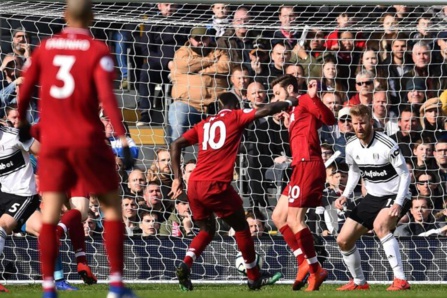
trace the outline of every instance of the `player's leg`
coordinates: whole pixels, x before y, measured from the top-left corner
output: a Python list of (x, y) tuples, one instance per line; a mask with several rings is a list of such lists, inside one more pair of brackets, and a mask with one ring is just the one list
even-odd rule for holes
[(182, 263), (178, 267), (176, 271), (177, 276), (179, 281), (180, 287), (183, 291), (189, 291), (193, 290), (193, 287), (190, 276), (190, 271), (194, 261), (199, 257), (208, 245), (212, 240), (215, 234), (216, 230), (216, 222), (214, 217), (209, 213), (207, 218), (195, 220), (193, 223), (199, 227), (200, 231), (193, 239), (189, 246), (185, 256)]
[(109, 262), (110, 272), (109, 278), (110, 284), (108, 297), (136, 297), (131, 290), (124, 287), (123, 280), (124, 256), (124, 237), (125, 229), (122, 220), (122, 215), (121, 200), (118, 191), (118, 177), (115, 166), (115, 156), (110, 148), (104, 143), (92, 148), (84, 148), (70, 151), (70, 163), (76, 172), (77, 182), (70, 185), (73, 186), (79, 183), (91, 194), (97, 195), (104, 213), (104, 243)]
[(206, 202), (208, 207), (230, 226), (235, 230), (235, 238), (239, 249), (243, 256), (247, 270), (248, 283), (248, 287), (253, 290), (257, 290), (263, 286), (273, 284), (281, 278), (282, 274), (278, 272), (273, 275), (267, 273), (261, 274), (260, 269), (256, 261), (256, 255), (253, 238), (252, 239), (248, 224), (245, 218), (245, 214), (241, 197), (239, 195), (230, 184), (217, 182), (212, 184), (210, 191), (216, 194), (212, 197), (208, 197)]
[[(356, 246), (356, 241), (364, 234), (368, 232), (368, 229), (361, 224), (357, 222), (351, 218), (348, 218), (342, 227), (340, 232), (337, 238), (337, 242), (344, 261), (353, 279), (348, 284), (337, 289), (337, 290), (344, 291), (354, 290), (369, 289), (369, 287), (366, 281), (361, 265), (361, 260), (359, 252)], [(351, 211), (355, 213), (355, 210)]]
[[(299, 290), (303, 286), (308, 275), (308, 263), (304, 261), (305, 259), (301, 249), (299, 246), (294, 234), (287, 223), (288, 207), (288, 195), (282, 194), (279, 199), (272, 214), (272, 220), (282, 235), (285, 241), (289, 247), (292, 251), (297, 260), (298, 269), (296, 278), (292, 288), (295, 290)], [(287, 187), (285, 191), (287, 194)]]
[(383, 208), (379, 213), (377, 217), (374, 222), (374, 230), (377, 236), (381, 242), (386, 255), (394, 274), (394, 280), (392, 285), (387, 289), (390, 291), (407, 290), (411, 288), (407, 280), (404, 272), (403, 267), (399, 244), (391, 231), (395, 229), (398, 219), (397, 217), (393, 217), (389, 215), (389, 208)]
[(125, 229), (122, 220), (122, 214), (121, 201), (117, 190), (103, 195), (98, 195), (98, 198), (101, 203), (101, 207), (104, 213), (105, 220), (104, 221), (104, 243), (108, 258), (110, 267), (110, 273), (109, 277), (110, 285), (108, 297), (127, 297), (129, 298), (136, 297), (130, 289), (125, 288), (122, 280), (124, 263), (124, 237)]
[(314, 291), (318, 290), (323, 281), (326, 279), (328, 274), (326, 270), (322, 268), (320, 263), (318, 261), (314, 245), (314, 240), (311, 232), (305, 222), (305, 216), (308, 208), (293, 207), (293, 205), (289, 203), (288, 212), (288, 218), (287, 222), (294, 234), (298, 244), (302, 251), (306, 260), (304, 263), (308, 263), (309, 277), (308, 281), (309, 285), (305, 291)]
[[(66, 280), (64, 276), (62, 261), (60, 253), (59, 253), (56, 260), (56, 264), (54, 270), (54, 277), (56, 289), (59, 291), (72, 291), (79, 289), (69, 284)], [(28, 219), (24, 225), (24, 230), (28, 233), (33, 235), (39, 238), (39, 233), (41, 229), (41, 215), (40, 211), (36, 210)]]
[(253, 238), (251, 236), (247, 222), (245, 218), (245, 214), (243, 208), (240, 208), (230, 215), (226, 217), (222, 218), (227, 224), (235, 230), (235, 236), (236, 242), (241, 253), (245, 261), (245, 265), (247, 270), (247, 276), (249, 280), (254, 281), (260, 278), (260, 269), (257, 265), (256, 259), (256, 255)]
[[(77, 262), (77, 271), (85, 283), (90, 285), (97, 283), (97, 278), (92, 272), (88, 264), (86, 256), (86, 251), (84, 231), (82, 222), (87, 218), (89, 205), (89, 199), (85, 196), (72, 196), (69, 200), (69, 204), (70, 210), (64, 213), (58, 226), (59, 237), (65, 234), (68, 228), (70, 237)], [(76, 191), (72, 191), (72, 195), (76, 194)]]
[(304, 255), (309, 266), (309, 277), (308, 281), (309, 285), (305, 291), (313, 291), (318, 290), (322, 282), (326, 279), (328, 274), (326, 270), (322, 268), (317, 258), (312, 234), (305, 221), (306, 212), (309, 207), (316, 207), (321, 205), (321, 200), (325, 179), (325, 169), (322, 161), (299, 163), (294, 169), (288, 187), (288, 208), (287, 223), (295, 236), (296, 240)]
[(45, 293), (55, 293), (55, 285), (53, 277), (53, 274), (59, 249), (59, 244), (57, 239), (56, 230), (57, 224), (59, 221), (61, 208), (66, 198), (64, 193), (56, 192), (44, 192), (42, 197), (43, 207), (41, 211), (42, 213), (42, 225), (39, 237), (40, 256), (42, 279), (43, 277), (43, 288)]
[[(37, 208), (39, 203), (39, 199), (37, 195), (33, 196), (24, 197), (6, 193), (0, 192), (0, 199), (2, 203), (2, 208), (4, 208), (5, 212), (0, 218), (0, 255), (3, 252), (7, 235), (11, 234), (16, 228), (19, 222), (21, 224), (27, 220), (33, 213)], [(0, 286), (0, 292), (5, 292), (9, 291), (2, 286)], [(20, 224), (19, 228), (22, 226)]]

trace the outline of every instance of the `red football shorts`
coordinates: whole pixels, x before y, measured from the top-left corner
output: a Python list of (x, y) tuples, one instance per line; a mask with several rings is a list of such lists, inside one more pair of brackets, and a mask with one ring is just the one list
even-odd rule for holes
[(204, 181), (192, 181), (190, 180), (188, 184), (188, 198), (190, 207), (194, 220), (203, 220), (209, 218), (214, 212), (219, 218), (224, 218), (232, 214), (243, 207), (243, 202), (239, 195), (230, 184), (226, 182)]
[(282, 194), (288, 196), (289, 207), (294, 207), (298, 208), (305, 207), (314, 207), (321, 206), (321, 201), (326, 179), (326, 172), (323, 161), (316, 160), (318, 161), (301, 162), (296, 165), (293, 169), (292, 175), (289, 183), (283, 191)]
[(39, 165), (38, 172), (40, 183), (40, 191), (45, 192), (62, 192), (67, 193), (72, 191), (84, 193), (99, 194), (105, 194), (118, 189), (118, 175), (116, 171), (114, 155), (110, 147), (105, 144), (106, 143), (89, 148), (50, 148), (42, 146), (41, 152), (39, 155)]
[(79, 197), (89, 198), (89, 193), (87, 190), (85, 185), (80, 182), (80, 180), (77, 181), (77, 182), (71, 189), (67, 194), (68, 198)]

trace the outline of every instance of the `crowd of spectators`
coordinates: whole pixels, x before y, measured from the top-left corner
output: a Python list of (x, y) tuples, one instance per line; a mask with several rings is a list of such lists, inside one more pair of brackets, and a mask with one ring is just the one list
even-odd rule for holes
[[(322, 127), (319, 132), (323, 159), (327, 163), (327, 183), (322, 208), (309, 212), (308, 219), (314, 221), (313, 232), (324, 236), (336, 235), (349, 210), (337, 211), (332, 203), (342, 191), (348, 174), (344, 158), (344, 149), (353, 132), (349, 112), (352, 106), (360, 103), (371, 107), (375, 130), (387, 134), (398, 143), (412, 174), (413, 206), (395, 235), (442, 235), (446, 233), (447, 154), (447, 30), (434, 23), (447, 8), (435, 13), (429, 9), (413, 8), (400, 5), (375, 7), (371, 24), (379, 29), (368, 31), (358, 30), (359, 19), (354, 6), (338, 13), (333, 20), (334, 25), (329, 31), (310, 23), (303, 29), (296, 7), (284, 5), (277, 8), (277, 25), (272, 28), (258, 28), (251, 6), (231, 7), (221, 2), (210, 6), (211, 19), (196, 26), (172, 26), (180, 9), (176, 4), (158, 3), (151, 21), (143, 25), (123, 24), (112, 34), (112, 48), (115, 53), (121, 89), (136, 88), (140, 117), (136, 126), (169, 124), (167, 147), (157, 150), (152, 164), (147, 168), (124, 169), (121, 160), (121, 146), (106, 115), (100, 114), (108, 140), (116, 155), (117, 170), (121, 177), (122, 206), (127, 235), (187, 237), (194, 234), (194, 221), (187, 202), (187, 178), (194, 169), (196, 160), (184, 162), (185, 196), (174, 202), (169, 197), (171, 178), (169, 144), (201, 119), (216, 112), (216, 102), (221, 92), (230, 91), (237, 95), (244, 108), (257, 108), (273, 98), (270, 82), (280, 75), (292, 74), (298, 82), (301, 93), (305, 93), (308, 79), (318, 79), (319, 98), (332, 110), (338, 121), (336, 125)], [(244, 160), (241, 166), (248, 170), (239, 179), (246, 181), (240, 190), (250, 203), (247, 219), (252, 230), (252, 236), (263, 236), (268, 229), (268, 210), (274, 203), (270, 189), (282, 187), (287, 179), (291, 157), (287, 130), (281, 114), (255, 121), (247, 128), (241, 148)], [(20, 71), (32, 51), (30, 34), (22, 27), (12, 30), (11, 52), (1, 56), (0, 116), (7, 125), (16, 125), (16, 97), (23, 79)], [(99, 205), (92, 199), (89, 217), (85, 224), (86, 237), (100, 233), (102, 216)], [(127, 53), (131, 44), (135, 64), (136, 74), (129, 75)], [(139, 150), (129, 133), (128, 140), (134, 158), (138, 158)], [(359, 185), (351, 204), (361, 198), (363, 188)], [(164, 107), (164, 97), (173, 99)], [(39, 116), (33, 113), (32, 119), (35, 123)], [(222, 227), (222, 236), (228, 232)]]

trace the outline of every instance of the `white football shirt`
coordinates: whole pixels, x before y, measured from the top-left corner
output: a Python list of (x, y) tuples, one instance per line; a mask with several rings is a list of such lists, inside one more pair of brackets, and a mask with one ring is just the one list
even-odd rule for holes
[(354, 136), (349, 139), (346, 146), (346, 164), (358, 167), (366, 189), (368, 194), (375, 196), (382, 196), (395, 195), (398, 193), (400, 178), (395, 169), (406, 163), (397, 144), (390, 138), (384, 134), (379, 132), (374, 132), (374, 136), (370, 144), (363, 146), (358, 138)]
[(29, 150), (34, 141), (34, 138), (24, 143), (20, 142), (17, 129), (8, 127), (0, 126), (0, 175), (1, 191), (7, 193), (25, 197), (37, 194), (35, 179), (30, 159)]

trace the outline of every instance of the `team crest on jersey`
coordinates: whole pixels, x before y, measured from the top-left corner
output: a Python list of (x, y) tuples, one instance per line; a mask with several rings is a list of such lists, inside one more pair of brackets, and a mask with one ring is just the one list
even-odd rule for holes
[(379, 154), (377, 153), (373, 153), (373, 159), (375, 160), (379, 160)]
[(358, 154), (355, 159), (358, 160), (360, 159)]
[(114, 63), (111, 57), (106, 56), (106, 57), (101, 58), (100, 63), (101, 67), (106, 71), (108, 72), (112, 72), (114, 69)]
[(397, 157), (400, 153), (400, 150), (398, 149), (396, 149), (392, 154), (393, 157)]

